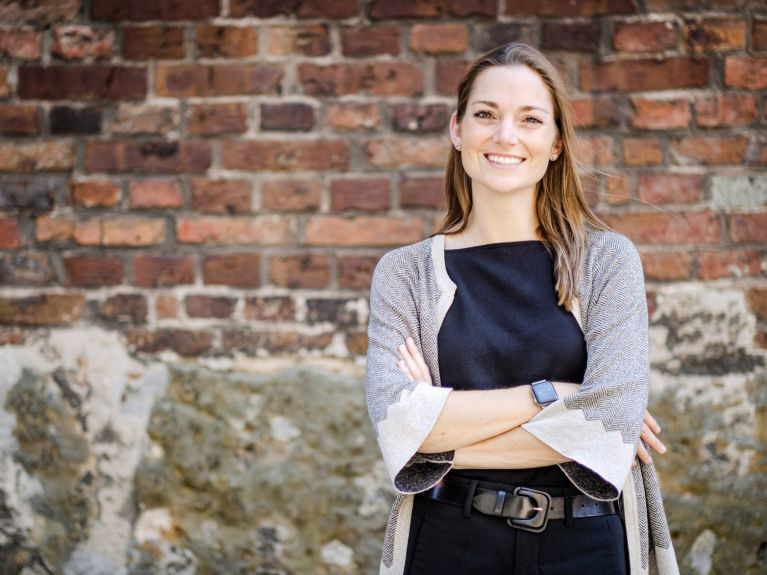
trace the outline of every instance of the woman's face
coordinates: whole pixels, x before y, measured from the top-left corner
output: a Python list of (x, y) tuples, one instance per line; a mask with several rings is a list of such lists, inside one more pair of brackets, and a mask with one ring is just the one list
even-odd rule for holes
[(484, 192), (504, 193), (525, 192), (534, 193), (538, 182), (542, 179), (550, 161), (560, 153), (561, 143), (556, 127), (551, 94), (538, 74), (526, 66), (492, 66), (479, 73), (475, 80), (462, 121), (458, 124), (455, 112), (450, 123), (451, 138), (454, 144), (460, 143), (462, 164), (472, 183), (474, 197)]

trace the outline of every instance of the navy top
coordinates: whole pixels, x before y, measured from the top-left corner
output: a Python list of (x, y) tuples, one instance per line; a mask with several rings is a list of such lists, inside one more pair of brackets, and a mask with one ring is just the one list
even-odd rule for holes
[[(448, 274), (457, 287), (454, 300), (445, 317), (438, 333), (438, 358), (442, 386), (460, 390), (482, 390), (526, 385), (541, 379), (566, 382), (581, 383), (585, 372), (587, 354), (583, 334), (573, 314), (557, 304), (553, 259), (541, 241), (495, 243), (445, 251), (445, 261)], [(571, 486), (570, 482), (557, 465), (547, 467), (518, 470), (451, 470), (449, 475), (485, 481), (530, 486)]]

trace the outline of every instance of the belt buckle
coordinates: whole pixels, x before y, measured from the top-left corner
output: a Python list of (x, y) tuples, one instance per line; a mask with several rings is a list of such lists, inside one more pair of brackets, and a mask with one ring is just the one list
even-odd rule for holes
[(551, 497), (548, 493), (524, 487), (517, 487), (513, 493), (514, 495), (527, 497), (533, 500), (533, 505), (532, 510), (536, 513), (532, 516), (524, 519), (507, 519), (507, 524), (512, 527), (518, 529), (536, 533), (542, 532), (546, 529), (548, 518), (548, 514), (551, 501)]

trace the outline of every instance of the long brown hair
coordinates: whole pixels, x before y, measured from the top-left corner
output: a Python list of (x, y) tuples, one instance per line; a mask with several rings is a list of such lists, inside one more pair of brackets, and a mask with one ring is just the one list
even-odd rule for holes
[[(577, 297), (579, 274), (585, 255), (588, 229), (606, 230), (607, 226), (597, 218), (586, 202), (578, 172), (575, 150), (576, 137), (573, 125), (570, 101), (558, 72), (548, 59), (536, 49), (523, 43), (510, 43), (487, 52), (474, 62), (459, 85), (456, 116), (459, 123), (463, 119), (471, 91), (479, 73), (492, 66), (526, 66), (538, 74), (546, 85), (552, 97), (556, 126), (562, 142), (562, 150), (557, 159), (551, 162), (536, 189), (536, 209), (539, 222), (538, 232), (549, 251), (553, 253), (558, 303), (570, 311), (572, 298)], [(447, 213), (438, 233), (459, 233), (466, 228), (472, 207), (472, 182), (464, 170), (459, 152), (451, 145), (445, 176), (445, 189), (447, 201)]]

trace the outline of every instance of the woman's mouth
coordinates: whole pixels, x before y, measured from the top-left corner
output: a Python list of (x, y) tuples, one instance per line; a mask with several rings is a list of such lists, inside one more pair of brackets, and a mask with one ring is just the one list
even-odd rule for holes
[(526, 160), (520, 157), (507, 155), (494, 154), (490, 154), (484, 154), (485, 158), (491, 163), (496, 165), (505, 166), (515, 166), (520, 164)]

